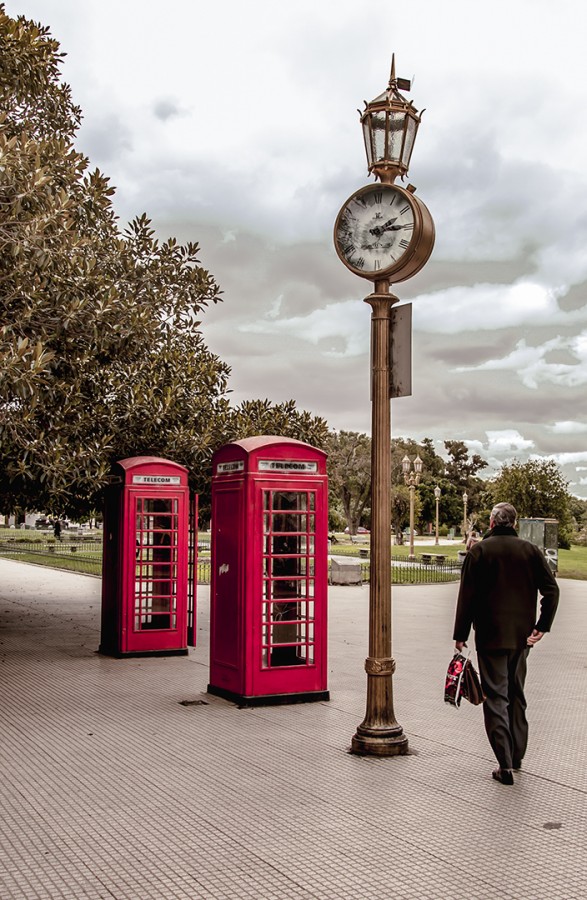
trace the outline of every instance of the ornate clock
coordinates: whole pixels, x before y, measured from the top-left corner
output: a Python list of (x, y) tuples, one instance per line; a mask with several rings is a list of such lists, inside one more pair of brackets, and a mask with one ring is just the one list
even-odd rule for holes
[(360, 188), (343, 205), (337, 217), (334, 229), (334, 241), (336, 250), (343, 263), (355, 274), (371, 280), (387, 279), (395, 283), (403, 281), (415, 275), (427, 262), (434, 246), (435, 232), (433, 220), (426, 206), (414, 193), (414, 189), (410, 186), (406, 189), (394, 184), (377, 183)]

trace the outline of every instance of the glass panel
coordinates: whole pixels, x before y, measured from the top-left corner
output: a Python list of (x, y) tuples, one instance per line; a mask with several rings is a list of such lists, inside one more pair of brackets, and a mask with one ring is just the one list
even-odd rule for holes
[(386, 121), (386, 115), (384, 111), (372, 113), (371, 120), (373, 133), (374, 147), (374, 162), (385, 158), (385, 135), (386, 131), (385, 127)]
[(297, 621), (300, 616), (299, 604), (295, 603), (275, 603), (273, 606), (272, 615), (273, 621)]
[(272, 645), (283, 644), (290, 644), (299, 641), (298, 626), (294, 623), (281, 623), (272, 625)]
[[(283, 535), (273, 536), (271, 547), (271, 551), (274, 556), (286, 556), (297, 555), (301, 553), (301, 542), (303, 538), (298, 535)], [(295, 569), (290, 569), (286, 574), (295, 574)]]
[(264, 521), (264, 533), (267, 534), (270, 532), (270, 527), (271, 517), (268, 515), (264, 515), (263, 519)]
[(277, 607), (273, 613), (273, 619), (278, 621), (287, 618), (294, 618), (300, 620), (306, 620), (308, 609), (307, 610), (308, 604), (304, 601), (288, 604), (292, 609), (293, 607), (291, 616), (283, 615), (282, 607), (286, 604), (275, 603), (273, 607)]
[(314, 493), (309, 494), (309, 508), (311, 511), (315, 511), (316, 507), (316, 497)]
[(171, 498), (143, 498), (143, 511), (147, 513), (170, 513), (177, 510), (177, 499), (174, 504)]
[(389, 149), (388, 147), (389, 158), (398, 162), (401, 158), (405, 113), (401, 112), (389, 113)]
[(307, 508), (307, 496), (306, 492), (292, 492), (278, 491), (272, 493), (272, 506), (274, 510), (298, 510), (305, 511)]
[(269, 653), (268, 648), (263, 648), (262, 653), (262, 667), (264, 668), (268, 668), (269, 666)]
[(273, 532), (297, 532), (306, 530), (306, 516), (302, 514), (292, 513), (275, 513), (273, 516)]
[(402, 162), (407, 167), (410, 163), (410, 158), (412, 154), (412, 149), (414, 145), (414, 141), (416, 136), (416, 122), (411, 116), (408, 120), (408, 126), (406, 130), (406, 138), (402, 155)]
[(298, 576), (315, 575), (315, 562), (313, 558), (308, 558), (304, 556), (293, 558), (280, 558), (274, 557), (271, 561), (271, 566), (268, 565), (269, 560), (265, 559), (264, 571), (265, 575), (275, 577)]
[(363, 135), (366, 153), (367, 156), (368, 166), (371, 166), (373, 159), (373, 153), (371, 139), (370, 120), (369, 116), (363, 121)]
[(275, 580), (268, 583), (272, 586), (271, 597), (274, 599), (295, 599), (300, 596), (304, 596), (304, 594), (300, 594), (300, 587), (305, 583), (300, 581), (292, 579), (293, 580)]
[(263, 508), (266, 510), (270, 508), (270, 499), (271, 495), (269, 491), (264, 491), (263, 494)]

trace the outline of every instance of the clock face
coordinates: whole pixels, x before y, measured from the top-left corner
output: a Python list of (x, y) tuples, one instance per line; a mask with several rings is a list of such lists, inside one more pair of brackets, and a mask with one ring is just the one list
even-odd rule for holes
[(338, 254), (346, 265), (357, 274), (372, 278), (401, 267), (402, 262), (414, 239), (415, 216), (414, 203), (406, 190), (389, 185), (375, 184), (361, 189), (351, 196), (340, 211), (335, 227), (335, 243)]

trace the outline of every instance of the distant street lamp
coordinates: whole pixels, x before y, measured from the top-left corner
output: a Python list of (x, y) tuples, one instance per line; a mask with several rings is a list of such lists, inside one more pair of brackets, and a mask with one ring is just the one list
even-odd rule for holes
[(423, 463), (418, 454), (413, 462), (413, 472), (411, 471), (412, 463), (407, 454), (402, 461), (402, 468), (404, 476), (404, 482), (408, 485), (410, 493), (410, 543), (409, 560), (415, 560), (414, 545), (414, 513), (415, 489), (419, 482), (423, 467)]
[(439, 543), (439, 502), (441, 494), (441, 490), (437, 485), (434, 490), (435, 501), (436, 505), (436, 514), (435, 537), (435, 544), (438, 545)]
[(463, 537), (466, 538), (467, 526), (467, 508), (468, 496), (466, 492), (463, 492), (462, 498), (463, 500), (463, 525), (462, 529), (463, 533)]

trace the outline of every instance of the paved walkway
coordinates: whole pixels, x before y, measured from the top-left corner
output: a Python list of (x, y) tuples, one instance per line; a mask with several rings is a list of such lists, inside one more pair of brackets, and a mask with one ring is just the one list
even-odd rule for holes
[(99, 580), (0, 559), (0, 900), (219, 898), (263, 900), (336, 900), (381, 898), (458, 900), (569, 900), (587, 897), (587, 761), (585, 731), (587, 720), (587, 595), (584, 582), (561, 581), (561, 605), (554, 631), (531, 653), (528, 686), (532, 738), (524, 769), (512, 789), (491, 781), (492, 758), (483, 732), (480, 709), (466, 706), (457, 711), (442, 702), (443, 677), (452, 651), (451, 631), (456, 585), (394, 588), (395, 714), (409, 737), (412, 756), (388, 759), (360, 758), (347, 753), (351, 736), (364, 714), (366, 677), (362, 669), (367, 646), (368, 586), (330, 589), (330, 702), (243, 710), (207, 694), (208, 588), (199, 592), (198, 647), (186, 657), (117, 660), (99, 656)]

